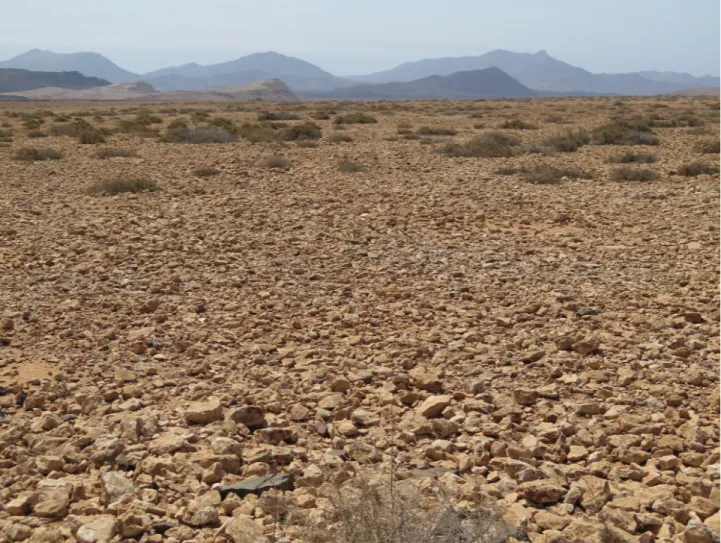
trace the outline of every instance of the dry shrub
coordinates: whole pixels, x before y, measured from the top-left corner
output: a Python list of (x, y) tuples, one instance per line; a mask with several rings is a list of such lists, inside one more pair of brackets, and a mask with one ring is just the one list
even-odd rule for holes
[(645, 124), (637, 122), (619, 122), (605, 124), (594, 129), (591, 134), (591, 143), (594, 145), (659, 145), (659, 140)]
[(561, 182), (563, 177), (578, 179), (589, 179), (590, 175), (583, 171), (572, 168), (560, 168), (546, 164), (543, 164), (535, 168), (524, 173), (524, 180), (532, 184), (547, 185), (557, 184)]
[(94, 144), (103, 143), (106, 141), (104, 136), (101, 132), (96, 129), (92, 128), (81, 131), (78, 135), (77, 139), (80, 144)]
[(158, 135), (158, 131), (146, 125), (138, 124), (135, 120), (121, 119), (118, 123), (117, 131), (120, 133), (132, 134), (144, 137), (153, 137)]
[(214, 176), (219, 174), (220, 170), (216, 168), (210, 167), (196, 167), (192, 172), (193, 176), (203, 178)]
[(641, 168), (635, 168), (627, 166), (622, 166), (612, 169), (611, 176), (612, 180), (617, 181), (649, 181), (659, 179), (660, 175), (657, 171)]
[(315, 112), (310, 116), (314, 119), (317, 120), (326, 120), (330, 119), (330, 117), (328, 113), (324, 111), (320, 110)]
[(582, 129), (575, 131), (569, 130), (562, 134), (557, 134), (546, 139), (544, 143), (547, 147), (560, 152), (575, 152), (582, 146), (588, 144), (590, 140), (588, 133)]
[(268, 158), (265, 162), (266, 167), (274, 169), (284, 169), (290, 167), (290, 161), (286, 158), (280, 155), (273, 155)]
[(519, 130), (537, 129), (537, 126), (523, 121), (518, 119), (509, 120), (504, 122), (500, 127), (502, 129), (521, 129)]
[(656, 157), (652, 154), (644, 152), (639, 152), (627, 151), (611, 157), (607, 160), (611, 163), (643, 163), (647, 164), (656, 162)]
[(99, 194), (112, 195), (122, 193), (156, 192), (158, 189), (157, 183), (152, 180), (141, 178), (118, 178), (109, 180), (97, 182), (87, 189), (89, 194)]
[(16, 151), (13, 157), (14, 160), (23, 161), (33, 161), (56, 160), (60, 159), (63, 157), (62, 153), (52, 148), (47, 147), (43, 148), (23, 147)]
[(117, 157), (135, 157), (138, 155), (135, 151), (123, 149), (113, 148), (105, 148), (97, 151), (94, 156), (97, 158), (102, 159)]
[(155, 115), (152, 115), (149, 110), (143, 109), (138, 112), (135, 117), (135, 123), (139, 125), (146, 126), (153, 124), (160, 124), (163, 122), (161, 118)]
[(281, 129), (276, 137), (282, 141), (312, 140), (321, 138), (322, 134), (321, 128), (316, 124), (312, 122), (304, 122), (304, 123)]
[(12, 140), (12, 131), (8, 129), (4, 128), (0, 128), (0, 141), (5, 142), (11, 142)]
[(318, 147), (318, 143), (316, 141), (310, 140), (301, 140), (297, 142), (297, 146), (303, 148), (314, 148)]
[(302, 525), (303, 540), (312, 543), (439, 543), (508, 543), (512, 537), (520, 537), (517, 530), (503, 522), (500, 513), (491, 506), (473, 506), (465, 508), (454, 505), (438, 483), (432, 483), (421, 493), (412, 480), (394, 481), (388, 476), (369, 481), (359, 475), (341, 485), (335, 485), (335, 495), (323, 511), (323, 520), (316, 525)]
[(570, 122), (557, 115), (551, 115), (545, 118), (545, 122), (553, 124), (566, 124)]
[(270, 142), (275, 141), (277, 135), (277, 131), (269, 125), (262, 123), (244, 123), (238, 130), (239, 135), (248, 140), (254, 143), (263, 142)]
[(714, 141), (704, 142), (696, 148), (697, 152), (704, 154), (710, 154), (717, 153), (721, 152), (720, 149), (720, 142), (718, 140)]
[(332, 142), (350, 142), (354, 139), (350, 136), (341, 132), (334, 132), (329, 136), (329, 140)]
[(296, 113), (282, 111), (277, 113), (274, 113), (266, 111), (261, 111), (257, 117), (257, 121), (279, 121), (296, 120), (300, 120), (300, 117)]
[(369, 114), (362, 112), (357, 112), (342, 116), (338, 116), (332, 121), (336, 124), (366, 124), (377, 123), (377, 119)]
[(64, 136), (76, 138), (79, 138), (82, 133), (89, 131), (98, 131), (95, 127), (83, 119), (76, 119), (75, 121), (64, 123), (60, 123), (56, 122), (50, 129), (50, 134), (54, 136)]
[(351, 161), (344, 159), (339, 161), (338, 166), (340, 171), (347, 173), (357, 173), (365, 171), (365, 168), (361, 165)]
[(709, 131), (703, 126), (693, 126), (695, 127), (688, 128), (686, 131), (687, 134), (694, 135), (703, 135), (708, 134)]
[(427, 135), (452, 136), (457, 134), (456, 130), (452, 128), (441, 127), (437, 127), (421, 126), (417, 131), (418, 134), (423, 135)]
[(222, 129), (232, 134), (237, 134), (237, 128), (232, 120), (225, 118), (217, 117), (210, 120), (207, 124), (209, 127), (213, 127)]
[(508, 157), (514, 154), (514, 148), (520, 144), (520, 140), (513, 136), (504, 134), (497, 132), (489, 132), (479, 135), (461, 144), (457, 143), (448, 143), (440, 149), (440, 152), (449, 156), (460, 157)]
[(23, 126), (28, 129), (38, 129), (44, 122), (44, 120), (40, 119), (28, 119), (23, 122)]
[(27, 134), (26, 134), (28, 138), (43, 138), (48, 136), (48, 133), (44, 131), (38, 129), (34, 129), (32, 130), (28, 130)]
[(506, 176), (514, 175), (525, 171), (525, 169), (516, 167), (508, 166), (503, 166), (498, 168), (493, 172), (496, 174)]
[(211, 127), (196, 127), (190, 130), (185, 142), (191, 144), (222, 143), (228, 143), (236, 141), (237, 137), (233, 134), (221, 128)]
[(719, 173), (719, 167), (717, 166), (700, 161), (693, 161), (693, 162), (685, 164), (678, 168), (678, 174), (687, 177), (694, 177), (699, 175)]
[(213, 143), (227, 143), (235, 141), (237, 139), (236, 135), (222, 128), (209, 126), (190, 128), (182, 121), (173, 121), (167, 128), (166, 132), (161, 141), (172, 143), (200, 144)]

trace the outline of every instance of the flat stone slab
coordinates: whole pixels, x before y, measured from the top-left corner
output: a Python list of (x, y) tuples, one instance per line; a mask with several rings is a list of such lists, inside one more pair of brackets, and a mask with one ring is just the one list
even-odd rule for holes
[(293, 474), (286, 473), (261, 476), (257, 476), (251, 477), (230, 485), (222, 486), (219, 491), (223, 500), (228, 494), (233, 493), (242, 498), (249, 494), (259, 495), (266, 491), (273, 489), (283, 491), (290, 491), (294, 490), (294, 478)]

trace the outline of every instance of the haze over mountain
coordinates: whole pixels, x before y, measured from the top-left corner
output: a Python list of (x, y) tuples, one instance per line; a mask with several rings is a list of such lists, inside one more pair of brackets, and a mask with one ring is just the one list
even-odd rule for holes
[(537, 93), (522, 84), (498, 68), (492, 67), (487, 69), (457, 72), (447, 76), (435, 75), (409, 82), (392, 82), (380, 84), (364, 84), (341, 88), (326, 92), (306, 93), (305, 96), (318, 98), (351, 99), (446, 99), (508, 98), (536, 97)]
[(194, 63), (166, 68), (145, 74), (143, 78), (159, 89), (173, 90), (210, 89), (227, 87), (265, 79), (277, 78), (282, 80), (292, 89), (297, 91), (308, 90), (323, 90), (335, 88), (353, 83), (333, 75), (306, 61), (274, 52), (264, 52), (249, 55), (227, 62), (204, 66)]
[(55, 87), (73, 89), (84, 89), (88, 88), (99, 87), (110, 84), (107, 80), (93, 77), (87, 77), (76, 71), (66, 72), (55, 72), (33, 71), (22, 69), (12, 69), (0, 68), (0, 93), (23, 91), (45, 87)]
[[(534, 54), (495, 50), (479, 56), (437, 58), (405, 63), (386, 71), (349, 78), (338, 77), (306, 61), (274, 52), (255, 53), (227, 62), (203, 66), (195, 62), (161, 69), (141, 75), (124, 70), (98, 53), (59, 54), (35, 49), (7, 61), (0, 63), (0, 67), (9, 67), (48, 71), (75, 70), (87, 76), (100, 77), (114, 83), (144, 80), (160, 91), (183, 90), (203, 91), (228, 88), (269, 79), (280, 79), (294, 92), (310, 96), (384, 96), (424, 97), (479, 96), (471, 84), (467, 91), (458, 87), (442, 89), (440, 95), (431, 91), (439, 83), (435, 80), (418, 82), (432, 76), (447, 76), (458, 73), (497, 68), (527, 88), (547, 94), (631, 94), (648, 95), (669, 93), (691, 88), (720, 86), (719, 78), (710, 76), (696, 77), (686, 73), (648, 71), (624, 74), (595, 74), (552, 57), (542, 50)], [(384, 88), (371, 88), (372, 84), (411, 83), (420, 87), (416, 90), (400, 85)], [(329, 94), (331, 90), (353, 87), (354, 91)]]
[(646, 78), (637, 73), (625, 74), (595, 74), (553, 58), (544, 51), (540, 51), (534, 54), (495, 50), (479, 56), (437, 58), (405, 63), (386, 71), (349, 78), (361, 81), (379, 83), (394, 81), (409, 81), (432, 75), (446, 75), (465, 70), (475, 70), (494, 66), (499, 68), (525, 85), (533, 89), (558, 92), (570, 92), (577, 91), (616, 94), (657, 94), (674, 91), (686, 87), (718, 85), (720, 79), (711, 77), (695, 78), (687, 74), (649, 72), (655, 79)]

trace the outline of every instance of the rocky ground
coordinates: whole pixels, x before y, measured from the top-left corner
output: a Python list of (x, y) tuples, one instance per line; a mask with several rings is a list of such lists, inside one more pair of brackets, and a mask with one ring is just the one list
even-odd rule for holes
[[(718, 166), (718, 154), (699, 154), (697, 146), (718, 141), (718, 98), (672, 98), (276, 105), (273, 111), (292, 111), (305, 122), (317, 110), (332, 111), (328, 120), (316, 120), (324, 135), (316, 142), (180, 144), (129, 134), (109, 134), (105, 144), (83, 145), (71, 137), (28, 138), (25, 126), (52, 127), (50, 111), (109, 128), (137, 113), (122, 103), (7, 103), (0, 123), (7, 140), (0, 150), (0, 541), (235, 541), (347, 541), (339, 525), (337, 496), (361, 476), (372, 483), (391, 478), (431, 497), (442, 491), (459, 510), (493, 506), (518, 540), (539, 543), (607, 542), (710, 543), (719, 540), (719, 175), (682, 176), (684, 165), (698, 159)], [(573, 153), (550, 152), (543, 141), (570, 128), (591, 130), (612, 119), (654, 116), (659, 146), (585, 145)], [(438, 152), (447, 141), (461, 142), (513, 119), (535, 124), (535, 130), (501, 130), (523, 141), (512, 158), (449, 157)], [(662, 176), (648, 182), (614, 181), (608, 158), (628, 150), (650, 152), (658, 161), (641, 166)], [(581, 169), (589, 179), (566, 175), (556, 184), (530, 184), (521, 173), (497, 174), (498, 168), (533, 168), (542, 164)], [(152, 179), (159, 191), (113, 195), (87, 194), (89, 185), (122, 176)], [(19, 147), (53, 147), (65, 155), (59, 160), (27, 162), (12, 159)], [(238, 125), (256, 118), (261, 104), (210, 110)], [(379, 122), (332, 128), (335, 114), (370, 112)], [(151, 104), (165, 125), (193, 110)], [(408, 137), (422, 126), (454, 128), (457, 135)], [(104, 147), (135, 151), (138, 156), (98, 159), (93, 154)], [(285, 168), (267, 168), (268, 156), (281, 154), (290, 162)], [(217, 168), (220, 174), (200, 179), (192, 172), (198, 166)], [(340, 171), (339, 161), (357, 164), (362, 171)], [(330, 141), (339, 132), (352, 137), (350, 142)]]

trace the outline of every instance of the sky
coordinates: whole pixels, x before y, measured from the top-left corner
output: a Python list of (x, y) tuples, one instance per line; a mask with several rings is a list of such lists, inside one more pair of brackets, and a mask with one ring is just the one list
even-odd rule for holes
[(496, 49), (535, 53), (544, 49), (553, 57), (594, 72), (626, 72), (644, 70), (680, 71), (698, 75), (719, 75), (719, 0), (580, 0), (365, 0), (361, 1), (325, 0), (122, 0), (26, 0), (3, 3), (0, 19), (0, 61), (37, 47), (63, 53), (90, 51), (101, 53), (123, 68), (138, 73), (190, 62), (209, 64), (226, 61), (248, 54), (270, 50), (307, 60), (336, 75), (357, 75), (389, 69), (403, 62), (435, 57), (477, 55)]

